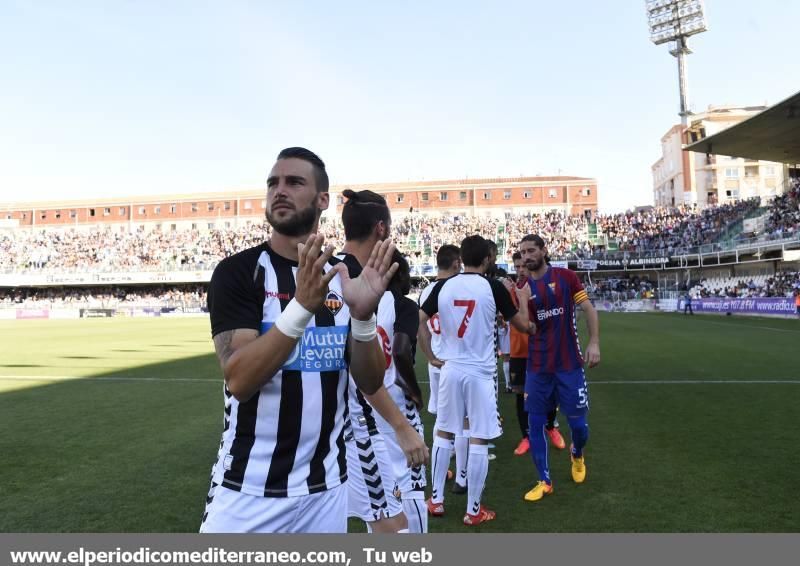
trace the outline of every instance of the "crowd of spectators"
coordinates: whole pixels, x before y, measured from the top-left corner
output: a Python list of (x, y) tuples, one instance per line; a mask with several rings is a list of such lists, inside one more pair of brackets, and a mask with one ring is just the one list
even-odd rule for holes
[(593, 277), (584, 279), (584, 286), (591, 298), (615, 300), (626, 300), (649, 299), (656, 298), (656, 286), (648, 277), (633, 276), (602, 278)]
[(762, 276), (738, 278), (731, 278), (721, 281), (710, 281), (706, 279), (701, 280), (691, 291), (692, 296), (705, 298), (714, 297), (743, 298), (774, 297), (794, 297), (800, 290), (800, 272), (788, 271), (781, 271), (769, 276)]
[(101, 287), (39, 288), (0, 288), (0, 308), (20, 307), (29, 308), (107, 308), (163, 307), (200, 308), (206, 305), (206, 285), (193, 284), (191, 285), (163, 285), (140, 287), (106, 286)]
[[(401, 251), (409, 257), (412, 265), (432, 265), (439, 246), (448, 243), (458, 243), (467, 235), (478, 234), (497, 242), (500, 248), (499, 263), (509, 263), (516, 244), (527, 233), (538, 233), (547, 241), (551, 258), (558, 259), (604, 257), (616, 253), (668, 256), (680, 253), (694, 247), (718, 242), (727, 228), (759, 207), (759, 199), (751, 199), (729, 205), (710, 207), (703, 210), (688, 206), (673, 208), (647, 208), (620, 214), (598, 215), (591, 220), (582, 215), (569, 216), (557, 211), (535, 214), (510, 214), (501, 219), (484, 215), (439, 215), (418, 211), (394, 220), (393, 236)], [(211, 270), (220, 259), (264, 241), (269, 236), (270, 228), (266, 223), (251, 224), (236, 228), (165, 231), (128, 231), (108, 228), (83, 231), (72, 229), (17, 230), (0, 235), (0, 272), (49, 271), (91, 271)], [(784, 236), (797, 233), (800, 222), (798, 207), (800, 184), (795, 184), (787, 194), (776, 199), (770, 208), (769, 233)], [(343, 230), (339, 219), (325, 218), (319, 229), (338, 250), (343, 246)], [(589, 228), (594, 222), (597, 234)]]
[(795, 237), (800, 231), (800, 179), (794, 179), (791, 183), (787, 191), (782, 195), (776, 197), (771, 204), (769, 215), (767, 219), (765, 232), (768, 239), (781, 239)]
[(671, 208), (652, 208), (639, 212), (628, 212), (623, 214), (598, 216), (597, 222), (608, 237), (617, 241), (620, 250), (630, 252), (655, 252), (664, 256), (684, 253), (696, 247), (716, 243), (729, 225), (741, 219), (759, 207), (760, 198), (753, 198), (732, 204), (706, 208), (702, 211), (687, 205)]

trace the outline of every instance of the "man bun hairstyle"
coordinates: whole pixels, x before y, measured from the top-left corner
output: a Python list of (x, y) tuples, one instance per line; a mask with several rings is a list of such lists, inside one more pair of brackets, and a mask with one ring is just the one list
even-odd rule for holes
[(388, 225), (391, 217), (388, 205), (384, 197), (370, 190), (355, 191), (347, 189), (342, 192), (342, 196), (346, 199), (342, 212), (342, 219), (346, 240), (362, 241), (371, 235), (374, 228), (381, 221)]

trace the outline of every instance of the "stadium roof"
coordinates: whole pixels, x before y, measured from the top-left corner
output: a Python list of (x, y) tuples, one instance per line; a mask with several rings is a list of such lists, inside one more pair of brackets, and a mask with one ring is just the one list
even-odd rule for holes
[(692, 151), (704, 154), (715, 154), (792, 164), (800, 163), (800, 91), (781, 102), (733, 126), (685, 147), (684, 151)]

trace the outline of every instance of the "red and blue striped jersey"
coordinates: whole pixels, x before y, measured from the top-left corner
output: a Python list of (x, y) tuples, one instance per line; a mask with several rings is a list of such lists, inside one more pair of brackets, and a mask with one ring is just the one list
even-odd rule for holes
[(570, 371), (580, 368), (584, 363), (578, 337), (576, 319), (576, 306), (587, 300), (588, 296), (576, 274), (567, 268), (550, 267), (541, 279), (529, 278), (532, 293), (529, 305), (529, 317), (537, 326), (536, 333), (529, 338), (528, 371), (535, 373), (543, 372), (548, 373)]

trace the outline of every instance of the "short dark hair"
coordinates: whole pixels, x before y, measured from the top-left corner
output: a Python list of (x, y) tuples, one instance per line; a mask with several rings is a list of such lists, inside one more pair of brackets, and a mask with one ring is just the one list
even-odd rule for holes
[(465, 266), (472, 267), (480, 267), (484, 260), (489, 257), (489, 246), (488, 241), (479, 235), (474, 235), (466, 237), (462, 240), (460, 248), (461, 259)]
[(494, 251), (495, 253), (498, 251), (498, 247), (496, 243), (494, 241), (486, 239), (488, 240), (485, 241), (487, 241), (489, 248), (490, 251)]
[(384, 197), (370, 190), (354, 191), (346, 188), (341, 195), (347, 199), (342, 209), (342, 221), (344, 228), (346, 240), (364, 240), (369, 236), (376, 225), (381, 221), (387, 224), (390, 222), (391, 217), (389, 208)]
[(512, 254), (512, 262), (517, 260), (521, 260), (522, 259), (521, 252), (517, 251)]
[(328, 192), (329, 188), (329, 180), (324, 162), (313, 152), (303, 147), (291, 147), (282, 150), (278, 155), (277, 160), (294, 158), (309, 162), (313, 167), (317, 192)]
[(457, 246), (450, 244), (445, 244), (440, 247), (436, 254), (437, 269), (444, 270), (450, 269), (460, 256), (460, 251)]

